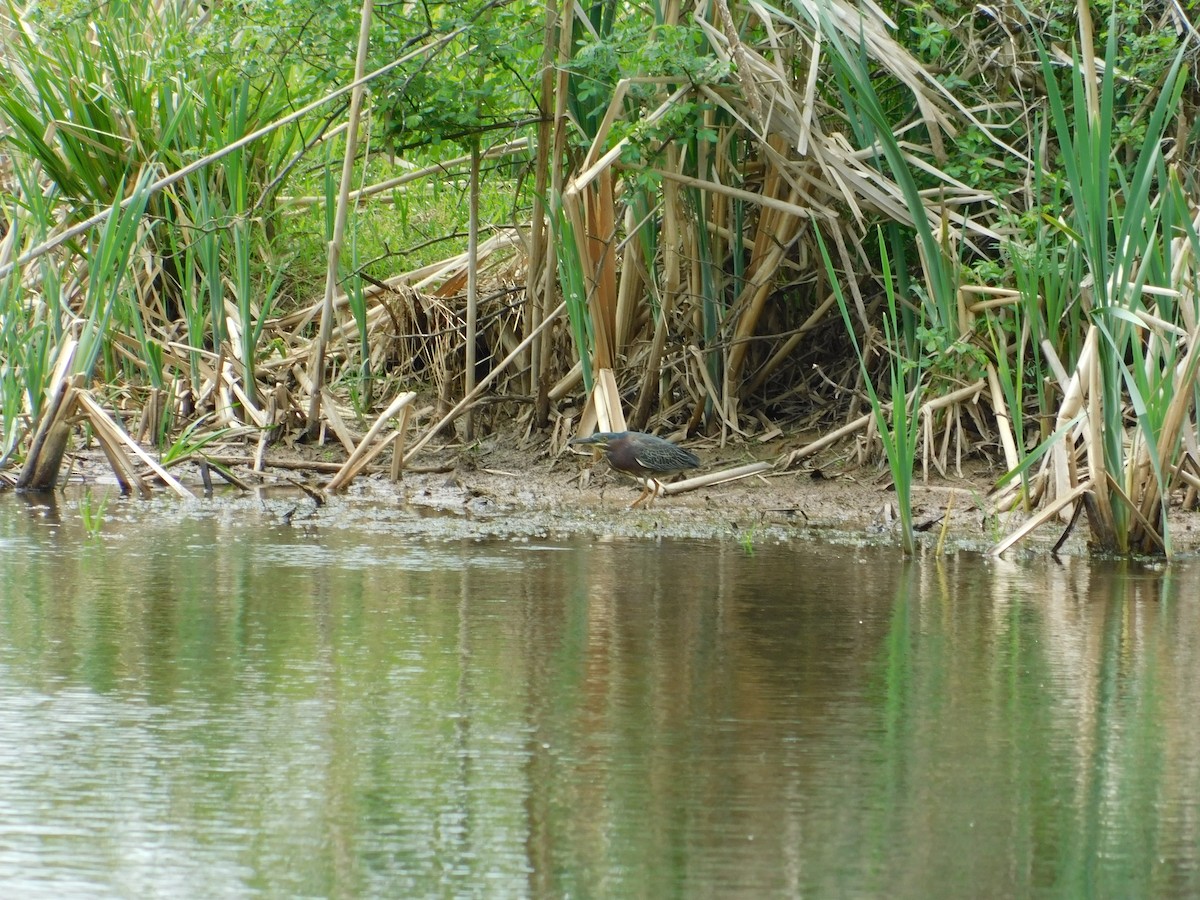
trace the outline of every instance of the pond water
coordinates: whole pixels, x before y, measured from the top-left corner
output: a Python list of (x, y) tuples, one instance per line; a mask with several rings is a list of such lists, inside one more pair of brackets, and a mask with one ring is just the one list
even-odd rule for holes
[(1035, 557), (994, 561), (966, 552), (905, 562), (893, 548), (761, 536), (693, 541), (622, 536), (494, 538), (408, 513), (286, 522), (287, 500), (196, 503), (110, 501), (98, 533), (89, 537), (79, 499), (47, 504), (0, 496), (0, 897), (831, 897), (1198, 896), (1200, 885), (1200, 565), (1186, 561), (1166, 567)]

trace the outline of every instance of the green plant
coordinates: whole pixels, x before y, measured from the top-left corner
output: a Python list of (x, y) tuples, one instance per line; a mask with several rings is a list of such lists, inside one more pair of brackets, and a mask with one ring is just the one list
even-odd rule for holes
[[(1095, 70), (1089, 46), (1075, 61), (1069, 99), (1059, 90), (1051, 55), (1035, 32), (1053, 121), (1072, 203), (1069, 214), (1061, 226), (1090, 274), (1090, 319), (1100, 336), (1097, 347), (1099, 421), (1090, 421), (1094, 451), (1089, 456), (1092, 489), (1088, 500), (1089, 522), (1095, 542), (1103, 550), (1125, 554), (1132, 549), (1172, 553), (1165, 501), (1171, 475), (1180, 455), (1182, 427), (1193, 405), (1200, 335), (1190, 335), (1190, 348), (1178, 341), (1176, 288), (1174, 284), (1172, 239), (1179, 233), (1192, 233), (1186, 195), (1166, 168), (1162, 154), (1162, 138), (1179, 105), (1185, 82), (1179, 76), (1185, 54), (1178, 51), (1145, 125), (1145, 140), (1130, 167), (1122, 166), (1115, 151), (1114, 120), (1116, 108), (1118, 31), (1115, 6), (1110, 16), (1103, 68), (1098, 85), (1089, 79)], [(1126, 403), (1132, 408), (1137, 427), (1126, 434)]]
[(582, 377), (587, 392), (592, 390), (595, 375), (592, 364), (594, 348), (594, 335), (588, 305), (588, 298), (585, 274), (578, 246), (585, 237), (576, 234), (576, 229), (567, 216), (563, 215), (559, 206), (559, 227), (564, 246), (570, 250), (557, 254), (559, 278), (564, 299), (567, 305), (568, 318), (576, 351), (582, 365)]
[(88, 487), (80, 499), (79, 508), (87, 538), (94, 539), (99, 536), (104, 520), (104, 511), (109, 498), (107, 494), (98, 500), (94, 498), (91, 488)]
[(932, 331), (951, 337), (959, 336), (956, 271), (934, 229), (926, 202), (906, 157), (906, 152), (895, 132), (895, 125), (885, 109), (871, 72), (865, 46), (848, 46), (826, 12), (820, 12), (818, 19), (831, 48), (829, 56), (844, 109), (858, 137), (860, 146), (875, 148), (881, 152), (893, 179), (899, 187), (911, 217), (925, 279), (924, 288), (917, 292), (922, 301), (924, 324)]
[(193, 421), (187, 425), (177, 439), (162, 452), (160, 461), (165, 468), (201, 450), (207, 445), (225, 436), (231, 430), (227, 428), (220, 428), (204, 433), (200, 433), (207, 421), (204, 417)]
[[(81, 370), (90, 372), (101, 360), (109, 377), (132, 364), (155, 389), (164, 386), (167, 342), (174, 340), (175, 322), (183, 320), (193, 392), (199, 390), (204, 355), (226, 342), (226, 278), (235, 297), (240, 320), (239, 358), (249, 375), (244, 388), (253, 400), (256, 348), (281, 272), (256, 261), (266, 256), (272, 197), (295, 149), (308, 138), (311, 124), (279, 128), (154, 194), (143, 190), (146, 185), (220, 147), (228, 146), (290, 109), (313, 81), (311, 71), (284, 58), (265, 68), (250, 49), (257, 40), (234, 19), (189, 4), (161, 6), (146, 0), (118, 0), (92, 8), (29, 7), (12, 11), (23, 27), (10, 29), (0, 81), (0, 122), (19, 177), (15, 200), (26, 236), (37, 237), (64, 223), (79, 223), (105, 207), (120, 213), (67, 246), (69, 255), (55, 259), (59, 275), (44, 293), (45, 322), (57, 342), (69, 324), (83, 318)], [(76, 281), (86, 286), (86, 297), (62, 296), (54, 285)], [(127, 337), (137, 346), (137, 360), (113, 352), (113, 339), (128, 348)]]
[(744, 555), (751, 557), (754, 555), (755, 551), (754, 543), (756, 534), (756, 529), (752, 527), (741, 532), (738, 539)]
[[(145, 168), (131, 191), (132, 203), (124, 205), (124, 179), (118, 180), (111, 214), (97, 232), (93, 232), (86, 255), (89, 275), (83, 309), (85, 320), (79, 336), (79, 349), (75, 362), (76, 370), (90, 379), (100, 358), (111, 346), (110, 327), (113, 321), (130, 322), (145, 359), (155, 359), (151, 341), (145, 329), (139, 298), (127, 277), (133, 259), (145, 237), (142, 218), (149, 195), (147, 190), (152, 172)], [(162, 385), (159, 375), (155, 373), (153, 382), (156, 387)]]
[(884, 345), (888, 355), (887, 365), (890, 403), (885, 403), (879, 396), (867, 364), (867, 357), (856, 337), (848, 303), (841, 288), (839, 278), (823, 238), (818, 234), (823, 260), (839, 306), (844, 324), (853, 344), (880, 438), (883, 443), (897, 497), (903, 551), (908, 557), (915, 554), (911, 491), (914, 464), (917, 452), (920, 423), (919, 411), (925, 386), (924, 374), (920, 360), (907, 359), (901, 329), (901, 319), (886, 245), (880, 240), (883, 281), (887, 302), (887, 314), (883, 317)]
[[(52, 330), (47, 322), (44, 308), (37, 307), (27, 310), (22, 302), (23, 292), (19, 279), (10, 278), (0, 281), (0, 460), (6, 460), (15, 452), (24, 431), (24, 423), (35, 420), (43, 404), (46, 382), (53, 364), (54, 340)], [(58, 285), (55, 276), (48, 273), (45, 286), (52, 289)]]
[(461, 32), (439, 50), (435, 63), (420, 58), (381, 84), (377, 104), (383, 115), (383, 139), (391, 148), (404, 150), (453, 142), (466, 149), (488, 132), (506, 130), (535, 117), (531, 85), (523, 74), (536, 68), (541, 45), (540, 8), (524, 3), (499, 3), (494, 0), (458, 0), (423, 4), (421, 17), (400, 15), (397, 29), (381, 36), (375, 52), (385, 54), (402, 41), (414, 42), (418, 30), (427, 26), (442, 34), (458, 28)]

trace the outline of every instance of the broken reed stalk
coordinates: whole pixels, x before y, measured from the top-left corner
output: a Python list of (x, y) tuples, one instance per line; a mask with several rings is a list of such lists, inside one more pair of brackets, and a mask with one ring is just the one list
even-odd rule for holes
[[(151, 487), (137, 469), (135, 461), (121, 448), (119, 435), (110, 434), (106, 428), (97, 429), (93, 420), (93, 428), (104, 453), (110, 464), (119, 483), (123, 494), (131, 493), (131, 485), (136, 488), (139, 498), (148, 499), (154, 495)], [(99, 438), (102, 430), (107, 436), (103, 439)]]
[(662, 494), (676, 494), (704, 487), (731, 482), (772, 470), (774, 466), (771, 462), (761, 461), (714, 472), (663, 485)]
[(873, 418), (873, 413), (867, 413), (845, 425), (800, 448), (790, 452), (783, 463), (782, 468), (786, 470), (799, 461), (818, 452), (848, 436), (867, 427)]
[(596, 431), (607, 432), (620, 432), (628, 429), (620, 401), (620, 392), (612, 369), (604, 368), (595, 372), (595, 383), (578, 423), (577, 436), (589, 435)]
[(393, 455), (390, 470), (390, 477), (393, 482), (397, 482), (401, 480), (404, 469), (403, 459), (408, 429), (412, 413), (412, 406), (405, 406), (401, 413), (401, 419), (397, 431), (395, 439), (391, 442), (393, 446)]
[(1082, 500), (1090, 495), (1093, 485), (1093, 480), (1089, 478), (1068, 493), (1058, 498), (1020, 526), (1017, 530), (993, 546), (989, 551), (989, 555), (999, 556), (1042, 525), (1056, 517), (1059, 512), (1071, 504)]
[(723, 396), (713, 383), (705, 362), (704, 356), (699, 347), (691, 343), (687, 348), (694, 360), (699, 378), (722, 424), (722, 441), (724, 441), (725, 431), (731, 431), (745, 438), (745, 432), (737, 426), (737, 415), (731, 415), (723, 401)]
[(356, 443), (352, 434), (339, 413), (334, 399), (326, 388), (321, 388), (322, 400), (322, 413), (337, 437), (349, 454), (355, 453)]
[(1011, 418), (1001, 388), (995, 365), (989, 362), (986, 367), (986, 376), (990, 391), (993, 412), (1005, 455), (1007, 470), (1012, 471), (1019, 466), (1020, 460), (1015, 437), (1013, 431)]
[[(159, 478), (179, 496), (185, 499), (196, 499), (194, 494), (173, 476), (144, 450), (132, 438), (86, 390), (79, 390), (77, 394), (77, 402), (82, 407), (92, 424), (107, 453), (111, 450), (115, 454), (124, 455), (124, 449), (128, 449)], [(132, 472), (135, 466), (123, 464), (123, 467)]]
[(68, 388), (66, 398), (59, 408), (62, 415), (54, 418), (45, 430), (38, 454), (29, 461), (23, 469), (16, 485), (18, 490), (36, 492), (51, 491), (55, 488), (68, 443), (71, 430), (67, 420), (75, 403), (73, 396), (74, 388)]
[(357, 149), (358, 131), (365, 86), (362, 82), (369, 43), (370, 26), (373, 10), (373, 0), (364, 0), (361, 11), (360, 28), (355, 70), (355, 81), (359, 85), (352, 90), (341, 179), (332, 236), (328, 246), (327, 273), (318, 337), (310, 369), (311, 386), (307, 416), (309, 436), (315, 436), (319, 427), (319, 414), (321, 403), (321, 390), (324, 384), (325, 354), (333, 326), (333, 300), (339, 277), (340, 252), (344, 238)]
[(60, 351), (50, 380), (51, 392), (43, 409), (38, 426), (35, 430), (24, 465), (15, 485), (18, 490), (46, 491), (54, 489), (66, 447), (66, 439), (70, 432), (65, 423), (75, 407), (75, 383), (82, 380), (82, 376), (69, 375), (79, 343), (74, 338), (67, 338)]
[(344, 489), (360, 470), (393, 439), (394, 435), (379, 446), (374, 446), (378, 435), (386, 426), (387, 422), (415, 400), (417, 396), (416, 392), (406, 391), (398, 395), (384, 412), (379, 416), (339, 470), (324, 487), (327, 492), (334, 492)]
[(122, 496), (132, 493), (135, 489), (141, 498), (147, 499), (152, 495), (152, 491), (138, 472), (134, 463), (121, 447), (119, 439), (105, 427), (97, 428), (93, 425), (97, 441), (114, 474)]

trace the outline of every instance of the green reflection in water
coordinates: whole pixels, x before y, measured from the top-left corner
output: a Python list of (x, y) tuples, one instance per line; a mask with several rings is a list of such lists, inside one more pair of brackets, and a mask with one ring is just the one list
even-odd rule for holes
[(431, 896), (1192, 896), (1200, 893), (1200, 743), (1191, 709), (1200, 673), (1197, 567), (1184, 563), (1164, 573), (1125, 564), (984, 561), (970, 555), (905, 562), (891, 551), (799, 543), (759, 547), (751, 557), (730, 543), (595, 539), (540, 543), (421, 538), (368, 522), (320, 521), (311, 530), (283, 527), (271, 506), (113, 504), (99, 539), (87, 541), (76, 511), (39, 509), (0, 497), (0, 893), (28, 896)]

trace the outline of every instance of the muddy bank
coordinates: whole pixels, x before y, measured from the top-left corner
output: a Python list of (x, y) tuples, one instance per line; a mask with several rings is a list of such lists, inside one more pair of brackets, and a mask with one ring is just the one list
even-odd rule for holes
[[(651, 509), (627, 509), (641, 490), (634, 480), (612, 470), (606, 461), (567, 450), (553, 451), (547, 440), (525, 444), (495, 435), (474, 444), (434, 447), (396, 483), (380, 466), (359, 476), (346, 491), (317, 502), (300, 488), (318, 491), (341, 460), (327, 448), (278, 448), (266, 453), (264, 470), (255, 472), (242, 447), (216, 448), (212, 455), (227, 462), (232, 472), (253, 490), (247, 495), (222, 487), (216, 494), (227, 515), (245, 515), (307, 528), (381, 528), (399, 534), (454, 538), (538, 539), (582, 536), (719, 538), (754, 543), (802, 538), (887, 544), (895, 541), (895, 498), (886, 464), (859, 464), (837, 448), (786, 471), (776, 471), (660, 498)], [(993, 472), (977, 460), (958, 474), (918, 476), (913, 488), (914, 518), (928, 547), (936, 546), (944, 530), (948, 548), (983, 552), (1022, 523), (1021, 513), (993, 515), (986, 508)], [(759, 460), (779, 461), (795, 446), (779, 439), (765, 444), (688, 443), (702, 458), (701, 471), (714, 471)], [(88, 486), (116, 486), (102, 453), (85, 452), (76, 457), (71, 479), (73, 492)], [(1173, 509), (1173, 536), (1180, 553), (1195, 554), (1200, 547), (1200, 513)], [(1011, 552), (1048, 552), (1066, 526), (1058, 522), (1040, 529)], [(1087, 523), (1081, 520), (1062, 551), (1071, 554), (1087, 553)], [(201, 487), (196, 466), (188, 462), (173, 471), (199, 495)], [(166, 516), (175, 500), (164, 493), (154, 501)]]

